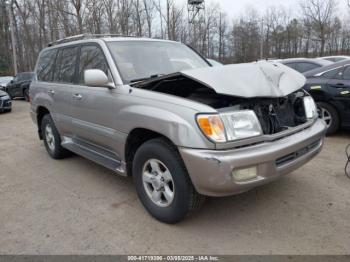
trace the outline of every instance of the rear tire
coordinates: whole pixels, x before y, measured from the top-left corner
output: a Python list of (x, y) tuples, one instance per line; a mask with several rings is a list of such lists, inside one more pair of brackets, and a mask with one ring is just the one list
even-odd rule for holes
[(327, 135), (331, 135), (335, 133), (339, 130), (340, 124), (340, 120), (339, 115), (337, 111), (331, 104), (324, 102), (317, 102), (318, 111), (319, 115), (319, 118), (323, 119), (326, 123), (328, 128), (327, 131)]
[(59, 134), (50, 115), (46, 114), (43, 118), (41, 124), (41, 130), (44, 143), (46, 149), (50, 156), (54, 159), (62, 159), (71, 155), (71, 152), (67, 150), (61, 146), (61, 139)]
[(176, 223), (184, 219), (187, 215), (200, 208), (204, 201), (205, 197), (197, 193), (193, 186), (183, 162), (178, 152), (176, 147), (166, 140), (161, 138), (157, 138), (146, 142), (137, 150), (133, 162), (133, 177), (137, 193), (142, 203), (148, 212), (155, 218), (162, 222), (169, 223)]

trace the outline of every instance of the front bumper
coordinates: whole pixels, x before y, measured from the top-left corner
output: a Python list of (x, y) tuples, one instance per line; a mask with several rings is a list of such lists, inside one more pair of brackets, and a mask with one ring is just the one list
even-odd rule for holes
[[(320, 152), (322, 148), (326, 130), (326, 126), (322, 120), (317, 120), (314, 124), (305, 130), (276, 141), (263, 143), (231, 150), (203, 150), (184, 148), (180, 147), (179, 150), (184, 161), (194, 186), (200, 194), (211, 196), (225, 196), (232, 195), (247, 191), (253, 188), (270, 182), (285, 174), (289, 173), (305, 164)], [(242, 182), (236, 181), (232, 175), (232, 171), (257, 166), (257, 177), (253, 179)]]

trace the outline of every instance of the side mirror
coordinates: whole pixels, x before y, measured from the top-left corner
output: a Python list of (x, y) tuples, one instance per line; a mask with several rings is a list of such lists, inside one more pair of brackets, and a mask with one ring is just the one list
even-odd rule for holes
[(11, 79), (10, 84), (13, 84), (14, 82), (14, 80), (12, 80)]
[(114, 84), (109, 82), (108, 78), (104, 72), (102, 70), (98, 69), (89, 69), (84, 71), (84, 81), (87, 86), (99, 87), (103, 87), (114, 88)]

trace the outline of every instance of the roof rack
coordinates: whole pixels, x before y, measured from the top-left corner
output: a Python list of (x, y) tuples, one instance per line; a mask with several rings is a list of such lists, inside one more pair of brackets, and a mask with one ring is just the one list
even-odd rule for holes
[(49, 43), (48, 46), (49, 47), (56, 45), (70, 42), (79, 40), (88, 39), (98, 38), (111, 37), (134, 37), (134, 36), (118, 34), (79, 34), (81, 35), (77, 35), (64, 38), (60, 39), (57, 40)]

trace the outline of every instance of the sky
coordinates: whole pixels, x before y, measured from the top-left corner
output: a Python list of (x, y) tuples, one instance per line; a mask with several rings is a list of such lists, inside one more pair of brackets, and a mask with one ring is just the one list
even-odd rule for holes
[(272, 6), (284, 6), (288, 8), (290, 6), (298, 6), (299, 4), (299, 0), (206, 0), (206, 3), (209, 4), (212, 2), (218, 2), (223, 10), (227, 13), (229, 17), (233, 17), (237, 16), (243, 12), (248, 7), (253, 7), (257, 10), (261, 11), (266, 9), (267, 7)]
[[(206, 0), (206, 5), (210, 5), (211, 2), (219, 3), (222, 9), (227, 13), (230, 18), (234, 18), (242, 14), (247, 7), (253, 7), (260, 12), (264, 12), (268, 7), (273, 6), (284, 6), (288, 9), (297, 14), (300, 4), (301, 0)], [(338, 6), (338, 10), (340, 13), (345, 10), (349, 10), (346, 4), (348, 0), (335, 0), (339, 2)], [(188, 1), (182, 0), (176, 0), (183, 3)]]

